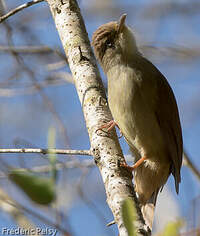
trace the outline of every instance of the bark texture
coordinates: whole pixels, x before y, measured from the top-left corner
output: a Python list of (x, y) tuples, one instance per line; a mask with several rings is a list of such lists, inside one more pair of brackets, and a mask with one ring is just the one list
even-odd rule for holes
[[(137, 201), (133, 187), (132, 180), (132, 174), (119, 167), (119, 163), (125, 161), (115, 131), (108, 134), (101, 132), (102, 131), (96, 132), (97, 128), (103, 123), (111, 120), (112, 118), (111, 114), (107, 105), (106, 98), (103, 86), (93, 53), (91, 49), (88, 37), (82, 17), (77, 2), (74, 0), (47, 0), (51, 10), (61, 41), (63, 45), (76, 86), (77, 91), (82, 107), (88, 131), (91, 144), (91, 148), (95, 161), (98, 166), (104, 182), (107, 198), (107, 202), (114, 216), (115, 221), (118, 226), (120, 236), (129, 236), (123, 223), (121, 213), (121, 205), (122, 201), (129, 197)], [(138, 216), (137, 222), (135, 223), (138, 229), (138, 235), (149, 235), (145, 228), (145, 226), (139, 207), (136, 205)]]

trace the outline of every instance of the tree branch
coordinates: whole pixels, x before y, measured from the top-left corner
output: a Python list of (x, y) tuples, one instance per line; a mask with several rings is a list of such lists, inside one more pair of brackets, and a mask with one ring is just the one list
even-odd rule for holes
[[(1, 45), (0, 48), (0, 52), (10, 52), (12, 51), (18, 53), (51, 53), (55, 51), (54, 49), (50, 48), (50, 47), (45, 45), (31, 46), (17, 46), (13, 47), (5, 46)], [(1, 20), (1, 16), (0, 18)]]
[(189, 168), (192, 172), (198, 179), (200, 182), (200, 173), (198, 169), (196, 168), (194, 164), (189, 157), (185, 150), (184, 149), (183, 158), (183, 164)]
[(21, 5), (13, 9), (6, 14), (0, 17), (0, 23), (7, 19), (9, 17), (24, 9), (33, 5), (41, 2), (45, 0), (34, 0), (32, 1), (31, 1), (27, 3)]
[(18, 148), (14, 149), (0, 149), (0, 153), (34, 153), (47, 154), (51, 153), (55, 154), (72, 155), (85, 155), (90, 156), (92, 155), (90, 150), (75, 150), (57, 149), (50, 149), (32, 148)]
[(137, 222), (133, 222), (137, 226), (138, 235), (150, 235), (150, 232), (146, 230), (146, 226), (142, 217), (141, 213), (134, 190), (132, 182), (132, 174), (118, 164), (124, 162), (124, 158), (115, 132), (107, 134), (101, 132), (97, 133), (96, 131), (100, 124), (112, 120), (112, 117), (106, 102), (106, 98), (99, 72), (97, 68), (96, 62), (90, 46), (88, 37), (82, 17), (76, 0), (47, 0), (49, 5), (67, 57), (72, 74), (74, 78), (75, 84), (82, 107), (90, 139), (92, 153), (98, 166), (103, 179), (106, 192), (108, 205), (111, 209), (118, 227), (120, 236), (129, 236), (122, 220), (121, 207), (123, 201), (128, 198), (132, 198), (135, 202), (138, 215)]

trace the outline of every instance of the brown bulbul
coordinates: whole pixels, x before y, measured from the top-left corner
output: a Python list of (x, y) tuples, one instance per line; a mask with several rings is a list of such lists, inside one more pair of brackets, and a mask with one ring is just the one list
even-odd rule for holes
[(92, 43), (94, 48), (95, 54), (108, 79), (108, 102), (114, 121), (109, 122), (107, 127), (109, 131), (116, 124), (124, 136), (129, 146), (135, 157), (135, 164), (130, 168), (126, 164), (122, 165), (134, 171), (134, 183), (145, 221), (149, 226), (152, 229), (154, 211), (157, 195), (159, 191), (163, 187), (171, 173), (174, 175), (176, 192), (179, 193), (179, 184), (181, 180), (180, 172), (182, 161), (183, 144), (182, 143), (182, 134), (178, 110), (175, 98), (172, 90), (166, 79), (158, 69), (140, 53), (137, 47), (135, 38), (130, 28), (125, 25), (126, 14), (123, 14), (118, 22), (110, 22), (99, 27), (93, 35)]

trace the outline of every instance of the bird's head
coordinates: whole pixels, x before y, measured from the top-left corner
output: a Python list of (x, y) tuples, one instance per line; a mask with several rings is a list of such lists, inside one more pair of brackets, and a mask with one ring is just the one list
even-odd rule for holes
[(102, 66), (105, 72), (107, 72), (108, 68), (117, 64), (118, 63), (124, 63), (135, 54), (139, 52), (137, 48), (135, 39), (133, 34), (129, 27), (127, 27), (125, 23), (126, 15), (127, 14), (123, 14), (120, 18), (119, 21), (111, 22), (105, 24), (99, 27), (94, 33), (92, 39), (92, 46), (93, 44), (95, 54), (99, 62)]

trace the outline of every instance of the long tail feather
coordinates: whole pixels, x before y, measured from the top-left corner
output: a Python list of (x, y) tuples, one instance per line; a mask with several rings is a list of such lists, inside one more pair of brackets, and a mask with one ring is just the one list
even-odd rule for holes
[(146, 224), (152, 232), (152, 229), (154, 217), (156, 203), (158, 192), (157, 190), (156, 192), (154, 192), (152, 196), (148, 201), (148, 202), (143, 205), (142, 205), (141, 209), (143, 216), (144, 219)]

